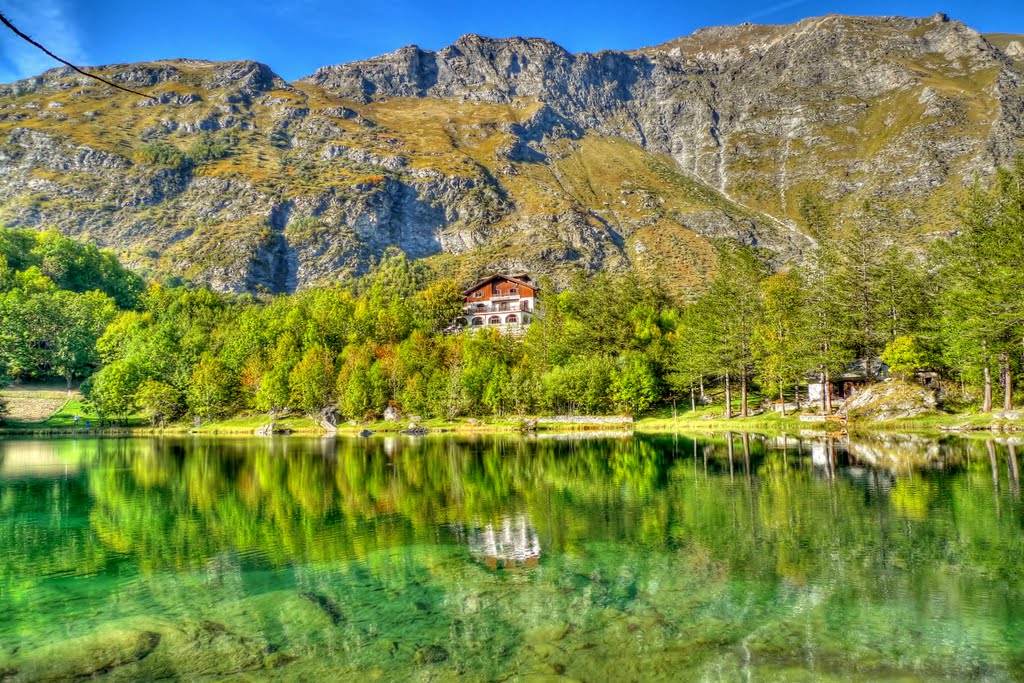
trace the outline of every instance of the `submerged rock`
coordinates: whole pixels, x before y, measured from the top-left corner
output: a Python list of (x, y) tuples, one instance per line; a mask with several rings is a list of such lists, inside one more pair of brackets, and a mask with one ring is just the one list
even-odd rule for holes
[(340, 608), (332, 599), (326, 596), (310, 592), (304, 592), (299, 595), (318, 606), (331, 620), (335, 626), (339, 625), (345, 621), (345, 617)]
[(3, 680), (16, 675), (19, 680), (74, 680), (102, 676), (122, 667), (139, 662), (149, 656), (159, 645), (162, 639), (160, 634), (152, 631), (112, 630), (83, 636), (35, 650), (25, 655), (18, 671), (11, 669), (3, 672)]
[(439, 663), (447, 661), (449, 657), (449, 653), (444, 647), (435, 644), (421, 648), (415, 653), (414, 660), (414, 664), (421, 665)]

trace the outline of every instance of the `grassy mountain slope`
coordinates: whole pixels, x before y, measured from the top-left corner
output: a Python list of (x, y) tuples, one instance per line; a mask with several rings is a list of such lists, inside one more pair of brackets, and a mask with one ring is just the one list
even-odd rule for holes
[(296, 83), (286, 83), (262, 63), (180, 60), (101, 67), (99, 73), (158, 98), (150, 100), (116, 92), (62, 68), (0, 89), (0, 222), (57, 228), (120, 251), (128, 263), (151, 274), (187, 277), (234, 291), (287, 291), (360, 273), (391, 246), (467, 280), (496, 267), (566, 275), (574, 269), (630, 269), (659, 278), (679, 294), (700, 286), (714, 268), (717, 240), (754, 244), (775, 265), (791, 261), (813, 247), (802, 208), (828, 204), (840, 227), (846, 219), (891, 221), (911, 234), (941, 233), (953, 228), (952, 209), (972, 178), (990, 173), (1021, 149), (1022, 76), (1012, 37), (984, 37), (938, 15), (929, 19), (819, 18), (788, 26), (744, 26), (713, 29), (632, 53), (571, 54), (545, 40), (467, 38), (437, 53), (408, 48), (364, 62), (328, 67)]

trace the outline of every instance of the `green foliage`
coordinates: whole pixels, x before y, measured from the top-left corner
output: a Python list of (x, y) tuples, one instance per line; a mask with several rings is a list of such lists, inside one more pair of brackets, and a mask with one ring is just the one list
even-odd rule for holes
[(140, 147), (136, 152), (135, 159), (138, 163), (181, 171), (189, 168), (191, 163), (187, 155), (173, 145), (165, 142), (157, 142)]
[[(1024, 163), (1000, 173), (992, 189), (977, 188), (962, 212), (963, 232), (934, 248), (928, 263), (902, 249), (900, 217), (887, 206), (864, 205), (863, 212), (874, 220), (825, 231), (805, 263), (771, 275), (754, 250), (721, 245), (715, 278), (684, 307), (667, 298), (662, 287), (631, 274), (579, 275), (561, 292), (548, 282), (541, 283), (541, 304), (522, 339), (484, 329), (455, 335), (442, 333), (461, 312), (462, 294), (457, 282), (436, 278), (425, 265), (393, 249), (364, 276), (344, 287), (326, 287), (278, 297), (233, 296), (204, 289), (152, 285), (146, 290), (109, 255), (59, 235), (0, 229), (0, 361), (13, 378), (76, 378), (100, 369), (89, 384), (92, 401), (109, 415), (142, 406), (153, 421), (179, 418), (184, 408), (209, 420), (244, 408), (276, 415), (294, 409), (324, 423), (378, 418), (390, 403), (408, 414), (443, 417), (556, 413), (644, 413), (668, 396), (733, 393), (780, 400), (812, 377), (841, 372), (851, 360), (880, 355), (901, 375), (939, 358), (970, 383), (996, 368), (1012, 403), (1024, 335)], [(820, 199), (800, 202), (807, 221), (826, 225), (832, 213)]]
[(181, 392), (176, 388), (166, 383), (152, 379), (145, 379), (139, 386), (135, 393), (134, 399), (138, 405), (149, 419), (152, 425), (163, 424), (168, 420), (175, 420), (184, 413), (184, 401)]
[(336, 400), (337, 373), (335, 366), (334, 354), (326, 347), (314, 346), (306, 351), (289, 374), (289, 386), (294, 407), (310, 415), (318, 415), (331, 408)]
[(222, 360), (209, 354), (204, 354), (195, 366), (190, 377), (186, 394), (187, 404), (194, 414), (202, 416), (209, 421), (227, 413), (236, 389), (236, 381)]
[(1021, 341), (1024, 336), (1024, 300), (1020, 294), (1024, 289), (1024, 159), (1019, 159), (1012, 170), (1000, 170), (992, 189), (975, 188), (962, 211), (963, 229), (947, 244), (937, 244), (932, 254), (943, 287), (939, 298), (940, 330), (944, 358), (947, 364), (974, 380), (997, 366), (1003, 372), (1020, 371)]
[(762, 315), (755, 330), (754, 347), (754, 357), (763, 387), (783, 399), (786, 389), (794, 386), (801, 381), (809, 369), (808, 356), (811, 345), (806, 314), (806, 299), (805, 284), (798, 270), (769, 276), (761, 285), (762, 301)]
[(654, 404), (658, 397), (658, 379), (650, 359), (641, 352), (633, 351), (622, 356), (619, 360), (612, 382), (612, 395), (615, 401), (633, 415), (642, 413)]
[(926, 356), (913, 337), (909, 336), (899, 336), (888, 343), (881, 357), (889, 366), (891, 371), (904, 380), (918, 370), (924, 367), (926, 360)]
[(109, 417), (124, 420), (135, 411), (137, 406), (135, 396), (144, 376), (142, 369), (136, 363), (126, 360), (121, 360), (106, 366), (81, 386), (83, 393), (101, 419)]
[(54, 230), (39, 232), (28, 230), (17, 230), (0, 227), (0, 292), (17, 287), (24, 289), (39, 289), (40, 276), (47, 278), (58, 288), (81, 293), (97, 289), (110, 296), (121, 308), (132, 308), (138, 305), (145, 286), (142, 278), (123, 267), (112, 252), (99, 250), (95, 245), (82, 244), (62, 235)]
[(237, 137), (232, 131), (223, 131), (213, 134), (208, 131), (203, 131), (198, 138), (187, 150), (185, 154), (188, 162), (193, 165), (199, 165), (231, 156), (237, 144)]

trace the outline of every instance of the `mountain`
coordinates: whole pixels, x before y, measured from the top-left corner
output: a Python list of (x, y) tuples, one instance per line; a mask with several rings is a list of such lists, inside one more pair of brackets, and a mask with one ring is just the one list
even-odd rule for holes
[(131, 266), (149, 274), (182, 276), (225, 290), (278, 292), (352, 277), (393, 246), (467, 280), (495, 268), (565, 276), (573, 270), (637, 270), (681, 293), (701, 284), (713, 269), (720, 240), (751, 244), (776, 267), (800, 258), (815, 246), (814, 235), (858, 221), (880, 221), (903, 231), (910, 246), (954, 230), (954, 209), (967, 186), (1014, 159), (1024, 143), (1024, 42), (1018, 35), (981, 35), (962, 23), (939, 15), (920, 19), (826, 16), (788, 25), (744, 25), (704, 29), (662, 45), (626, 52), (570, 53), (552, 42), (533, 38), (490, 39), (470, 34), (436, 53), (411, 46), (365, 61), (329, 66), (290, 84), (261, 63), (177, 60), (98, 67), (95, 72), (155, 98), (125, 94), (62, 68), (0, 88), (0, 223), (52, 227), (118, 251)]

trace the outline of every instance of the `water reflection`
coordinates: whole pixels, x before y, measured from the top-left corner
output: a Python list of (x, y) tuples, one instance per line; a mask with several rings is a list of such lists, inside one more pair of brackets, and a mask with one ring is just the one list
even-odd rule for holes
[(537, 565), (541, 552), (539, 537), (525, 514), (513, 517), (503, 517), (499, 525), (487, 524), (481, 528), (474, 528), (469, 532), (468, 541), (469, 551), (472, 556), (492, 570), (501, 569), (529, 568)]
[(844, 678), (854, 667), (866, 679), (957, 677), (1004, 679), (1018, 675), (1024, 660), (1024, 516), (1020, 502), (1019, 441), (890, 437), (855, 441), (745, 435), (622, 437), (611, 438), (430, 437), (423, 439), (140, 439), (0, 443), (0, 678), (79, 678), (112, 673), (131, 678), (262, 675), (280, 665), (285, 677), (403, 676), (424, 666), (443, 678), (500, 679), (514, 673), (602, 680), (765, 677)]

